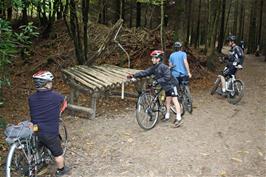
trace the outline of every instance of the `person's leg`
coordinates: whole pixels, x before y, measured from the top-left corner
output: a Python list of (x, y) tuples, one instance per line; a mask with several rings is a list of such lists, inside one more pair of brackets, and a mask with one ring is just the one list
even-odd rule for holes
[(178, 101), (177, 97), (172, 97), (172, 100), (175, 106), (176, 110), (176, 120), (181, 121), (181, 116), (180, 105)]
[(220, 75), (217, 77), (220, 77), (222, 86), (222, 92), (225, 92), (226, 90), (225, 80), (224, 76)]
[(172, 97), (171, 96), (167, 96), (165, 101), (166, 109), (166, 113), (164, 119), (167, 120), (170, 118), (170, 107), (172, 99)]
[(59, 155), (61, 156), (55, 157), (55, 161), (56, 163), (57, 169), (62, 169), (64, 166), (64, 159), (63, 155)]

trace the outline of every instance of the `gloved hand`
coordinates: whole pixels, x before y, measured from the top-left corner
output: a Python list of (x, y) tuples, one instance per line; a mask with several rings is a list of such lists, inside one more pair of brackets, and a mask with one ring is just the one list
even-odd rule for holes
[(132, 79), (134, 77), (133, 74), (129, 73), (128, 72), (127, 79)]

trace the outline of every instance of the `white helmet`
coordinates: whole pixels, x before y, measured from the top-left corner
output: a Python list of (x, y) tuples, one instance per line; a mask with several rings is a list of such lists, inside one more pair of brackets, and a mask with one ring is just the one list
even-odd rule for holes
[(40, 88), (46, 85), (47, 82), (51, 82), (52, 81), (54, 77), (52, 73), (48, 71), (39, 71), (32, 76), (32, 77), (36, 88)]

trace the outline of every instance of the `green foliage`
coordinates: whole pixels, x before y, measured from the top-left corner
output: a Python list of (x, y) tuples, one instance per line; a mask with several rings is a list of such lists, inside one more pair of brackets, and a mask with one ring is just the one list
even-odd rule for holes
[(22, 58), (25, 59), (25, 56), (29, 56), (29, 49), (32, 43), (32, 40), (33, 38), (38, 36), (40, 34), (37, 31), (37, 27), (33, 26), (33, 24), (34, 23), (30, 22), (26, 25), (21, 26), (18, 28), (22, 31), (19, 33), (14, 33), (14, 36), (16, 40), (19, 45), (20, 53)]
[(32, 38), (38, 36), (37, 28), (32, 24), (34, 23), (29, 23), (26, 25), (22, 26), (18, 29), (21, 31), (17, 33), (12, 31), (11, 26), (9, 22), (0, 18), (0, 105), (3, 104), (2, 101), (2, 90), (3, 86), (8, 85), (10, 85), (9, 75), (8, 68), (7, 66), (11, 63), (10, 58), (19, 52), (22, 54), (27, 55), (30, 47)]
[(15, 42), (13, 38), (13, 33), (10, 25), (8, 21), (2, 20), (0, 17), (0, 103), (1, 101), (1, 89), (3, 86), (4, 85), (9, 85), (10, 83), (8, 78), (8, 74), (6, 71), (6, 67), (10, 62), (10, 58), (16, 51), (16, 47)]

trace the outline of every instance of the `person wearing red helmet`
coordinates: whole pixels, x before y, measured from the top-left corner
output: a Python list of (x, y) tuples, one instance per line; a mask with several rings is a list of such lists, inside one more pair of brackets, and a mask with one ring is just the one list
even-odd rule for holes
[(61, 107), (65, 100), (64, 96), (52, 90), (52, 82), (54, 78), (53, 74), (48, 71), (39, 71), (32, 76), (34, 84), (37, 90), (37, 91), (30, 96), (28, 100), (29, 104), (30, 114), (32, 123), (38, 125), (38, 136), (40, 143), (48, 148), (51, 152), (55, 159), (57, 170), (55, 176), (62, 176), (70, 171), (69, 167), (65, 166), (65, 162), (63, 154), (63, 150), (60, 142), (59, 133), (59, 121), (60, 111)]
[[(130, 74), (126, 77), (131, 78), (139, 78), (154, 75), (154, 78), (163, 89), (165, 91), (166, 95), (166, 103), (169, 100), (173, 102), (177, 111), (175, 122), (175, 127), (179, 127), (181, 125), (182, 121), (181, 115), (180, 112), (180, 106), (178, 101), (177, 96), (178, 95), (176, 85), (177, 85), (177, 81), (171, 74), (170, 70), (168, 66), (162, 63), (163, 59), (164, 52), (160, 50), (153, 50), (150, 55), (153, 65), (143, 71), (138, 72), (134, 74)], [(170, 109), (170, 104), (166, 104), (167, 111), (168, 116), (169, 115)], [(169, 116), (164, 118), (164, 120), (169, 120)]]

